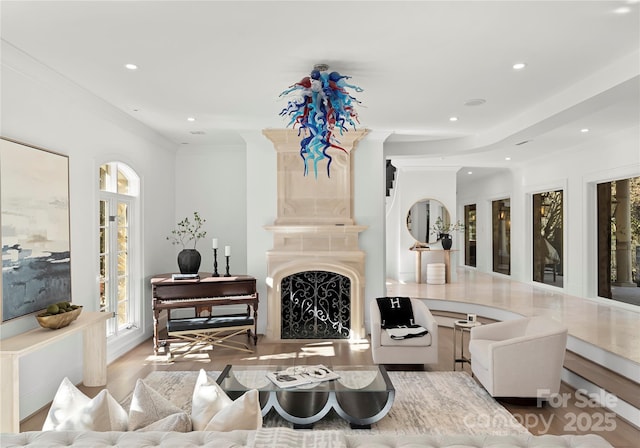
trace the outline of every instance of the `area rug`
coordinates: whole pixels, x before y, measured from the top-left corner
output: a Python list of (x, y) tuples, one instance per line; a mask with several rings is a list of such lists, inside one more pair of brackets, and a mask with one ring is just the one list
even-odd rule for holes
[[(388, 373), (396, 391), (394, 403), (388, 414), (378, 422), (372, 425), (371, 434), (384, 433), (400, 435), (423, 434), (466, 434), (507, 435), (528, 434), (527, 430), (504, 408), (497, 402), (465, 372), (437, 372), (393, 371)], [(154, 371), (145, 378), (147, 384), (188, 413), (191, 409), (191, 398), (198, 372), (194, 371)], [(352, 430), (349, 425), (332, 411), (322, 420), (314, 425), (314, 429), (344, 430), (349, 433), (362, 433), (364, 430)], [(292, 427), (292, 424), (284, 420), (272, 410), (264, 419), (264, 427)], [(130, 396), (123, 401), (123, 405), (127, 410), (130, 403)], [(216, 379), (220, 372), (208, 372), (211, 379)]]

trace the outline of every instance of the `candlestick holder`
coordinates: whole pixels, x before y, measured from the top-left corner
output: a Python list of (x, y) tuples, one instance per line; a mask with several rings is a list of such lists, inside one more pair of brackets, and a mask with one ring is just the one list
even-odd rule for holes
[(214, 271), (212, 275), (214, 277), (219, 277), (220, 275), (218, 272), (217, 250), (216, 248), (215, 248), (213, 249), (214, 253)]
[(224, 277), (229, 277), (231, 276), (229, 270), (229, 262), (230, 256), (226, 256), (226, 274), (225, 272)]

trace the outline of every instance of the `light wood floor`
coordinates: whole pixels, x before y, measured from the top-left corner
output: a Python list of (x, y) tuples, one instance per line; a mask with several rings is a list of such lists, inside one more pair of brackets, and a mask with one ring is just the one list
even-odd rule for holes
[[(231, 350), (217, 348), (213, 351), (179, 359), (169, 364), (164, 356), (154, 356), (151, 339), (108, 366), (108, 389), (117, 400), (122, 400), (133, 390), (136, 380), (145, 377), (153, 370), (198, 370), (202, 368), (212, 371), (221, 370), (228, 364), (271, 364), (288, 366), (293, 365), (322, 363), (328, 365), (372, 364), (372, 358), (368, 343), (351, 344), (347, 342), (271, 343), (260, 337), (254, 355)], [(606, 439), (617, 448), (636, 448), (640, 435), (639, 431), (606, 409), (597, 407), (579, 407), (585, 400), (576, 397), (576, 391), (563, 384), (561, 392), (568, 397), (567, 405), (554, 407), (548, 404), (539, 408), (535, 403), (501, 402), (532, 434), (574, 434), (597, 433)], [(451, 328), (439, 327), (439, 364), (427, 366), (386, 366), (390, 370), (423, 370), (452, 371), (453, 343)], [(40, 430), (48, 412), (48, 406), (21, 422), (21, 431)], [(88, 388), (80, 385), (81, 390), (89, 396), (94, 396), (103, 388)], [(470, 373), (469, 367), (465, 365), (464, 370)]]

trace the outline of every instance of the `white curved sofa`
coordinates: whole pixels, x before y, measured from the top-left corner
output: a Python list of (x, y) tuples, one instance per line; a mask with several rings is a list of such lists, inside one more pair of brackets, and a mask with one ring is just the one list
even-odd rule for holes
[(172, 448), (180, 447), (201, 448), (387, 448), (444, 448), (448, 447), (463, 448), (477, 448), (481, 447), (502, 448), (548, 447), (561, 448), (614, 448), (599, 435), (570, 435), (556, 436), (550, 435), (538, 436), (528, 435), (506, 436), (434, 435), (413, 435), (401, 436), (381, 434), (377, 435), (365, 432), (358, 434), (324, 430), (313, 431), (284, 428), (264, 428), (255, 431), (243, 430), (224, 432), (201, 432), (197, 431), (184, 433), (174, 432), (58, 432), (54, 431), (11, 434), (1, 434), (0, 439), (0, 448), (54, 448), (71, 447), (94, 448), (108, 447), (129, 448), (151, 447)]

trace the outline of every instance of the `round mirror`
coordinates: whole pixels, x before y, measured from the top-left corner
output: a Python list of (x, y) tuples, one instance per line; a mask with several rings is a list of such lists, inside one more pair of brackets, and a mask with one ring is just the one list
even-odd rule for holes
[(448, 211), (442, 203), (434, 199), (423, 199), (413, 204), (407, 215), (406, 222), (407, 228), (409, 232), (417, 242), (425, 244), (432, 243), (436, 243), (439, 239), (438, 233), (431, 233), (431, 228), (435, 223), (438, 218), (441, 218), (443, 223), (450, 224), (450, 216)]

